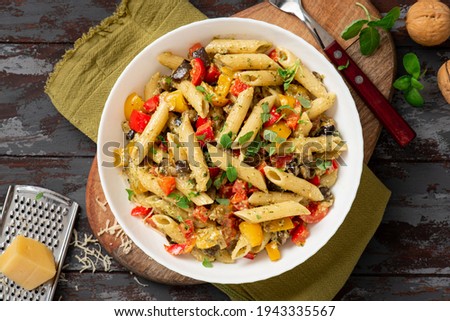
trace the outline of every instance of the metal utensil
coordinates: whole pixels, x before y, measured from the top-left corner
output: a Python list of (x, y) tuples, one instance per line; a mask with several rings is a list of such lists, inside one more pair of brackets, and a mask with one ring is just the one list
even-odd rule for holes
[(301, 0), (268, 0), (271, 4), (283, 11), (294, 15), (304, 22), (314, 37), (323, 49), (328, 57), (335, 66), (349, 66), (340, 71), (341, 73), (369, 107), (373, 113), (400, 146), (404, 147), (414, 139), (416, 135), (414, 131), (383, 95), (332, 36), (326, 31), (304, 10)]
[(18, 234), (40, 241), (52, 250), (57, 269), (56, 277), (33, 290), (28, 291), (15, 284), (0, 273), (0, 301), (43, 301), (52, 300), (62, 266), (69, 244), (70, 238), (78, 208), (78, 204), (66, 197), (44, 188), (32, 186), (15, 185), (9, 187), (0, 215), (0, 254), (4, 251)]

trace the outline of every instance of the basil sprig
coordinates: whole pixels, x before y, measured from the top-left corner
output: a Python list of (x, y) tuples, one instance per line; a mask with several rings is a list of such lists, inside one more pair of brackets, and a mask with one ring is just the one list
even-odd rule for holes
[(407, 53), (403, 58), (403, 64), (406, 71), (409, 75), (404, 75), (400, 77), (393, 83), (393, 87), (403, 92), (405, 98), (407, 102), (411, 105), (415, 107), (422, 107), (424, 104), (424, 100), (420, 93), (420, 92), (424, 87), (422, 83), (419, 80), (421, 76), (420, 63), (418, 57), (413, 53)]

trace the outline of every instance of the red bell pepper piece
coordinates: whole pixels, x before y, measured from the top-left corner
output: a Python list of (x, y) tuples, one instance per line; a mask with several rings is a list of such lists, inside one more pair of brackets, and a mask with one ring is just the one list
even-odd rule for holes
[(240, 190), (234, 194), (230, 200), (230, 202), (235, 210), (241, 210), (249, 208), (249, 203), (246, 191), (244, 190)]
[(194, 52), (202, 47), (202, 44), (199, 42), (196, 43), (189, 48), (188, 55), (189, 58), (192, 58)]
[(207, 142), (213, 141), (215, 139), (214, 134), (214, 132), (212, 127), (212, 123), (208, 118), (207, 122), (203, 123), (202, 125), (198, 127), (195, 134), (200, 143), (202, 147)]
[(254, 260), (256, 256), (257, 255), (251, 252), (248, 253), (243, 257), (251, 260)]
[(217, 66), (215, 64), (211, 64), (207, 71), (205, 76), (204, 81), (209, 84), (213, 84), (216, 83), (221, 73)]
[(156, 110), (159, 105), (159, 95), (157, 94), (150, 98), (144, 103), (143, 107), (148, 113), (152, 113)]
[(329, 211), (329, 207), (327, 207), (323, 206), (320, 202), (310, 202), (307, 207), (311, 214), (309, 215), (302, 215), (300, 216), (303, 221), (307, 223), (315, 223), (319, 222), (327, 215)]
[(192, 68), (190, 71), (191, 80), (192, 84), (196, 86), (200, 85), (204, 78), (206, 74), (206, 69), (203, 61), (199, 58), (195, 58), (191, 60), (191, 64)]
[(308, 180), (310, 183), (316, 186), (319, 186), (320, 184), (320, 177), (317, 175), (312, 178), (313, 179)]
[(328, 174), (334, 172), (337, 168), (338, 170), (339, 164), (336, 159), (332, 159), (332, 163), (331, 167), (327, 168), (326, 173)]
[(226, 184), (221, 186), (220, 185), (219, 192), (219, 196), (220, 194), (221, 198), (225, 198), (229, 199), (231, 198), (233, 194), (232, 189), (232, 185), (230, 184)]
[(265, 175), (264, 169), (267, 165), (268, 164), (264, 161), (258, 165), (257, 168), (265, 177)]
[(274, 160), (276, 169), (277, 168), (283, 168), (287, 166), (285, 165), (292, 161), (293, 157), (293, 155), (291, 154), (288, 155), (280, 156), (271, 157), (271, 162), (273, 158)]
[(198, 118), (195, 124), (196, 128), (198, 128), (209, 121), (211, 120), (207, 117), (206, 118), (198, 117)]
[(242, 92), (250, 87), (250, 86), (241, 81), (238, 77), (234, 82), (230, 88), (230, 93), (235, 96), (237, 96)]
[(248, 188), (248, 184), (247, 182), (240, 179), (238, 179), (233, 183), (232, 192), (234, 193), (238, 193), (242, 192), (247, 193)]
[(138, 133), (142, 133), (147, 125), (151, 118), (151, 116), (145, 113), (141, 112), (137, 110), (133, 110), (130, 116), (129, 125), (131, 129)]
[(203, 206), (196, 206), (192, 214), (194, 218), (204, 223), (205, 223), (208, 221), (207, 208)]
[(209, 170), (210, 178), (213, 179), (219, 175), (220, 173), (220, 168), (218, 167), (209, 167), (208, 170)]
[(292, 112), (292, 113), (287, 116), (286, 119), (286, 124), (291, 130), (295, 131), (298, 125), (298, 122), (300, 118), (300, 114)]
[(263, 126), (266, 127), (272, 126), (274, 124), (281, 118), (281, 114), (277, 112), (275, 107), (273, 107), (270, 112), (268, 121), (265, 122)]
[(292, 242), (299, 246), (303, 246), (306, 240), (309, 235), (309, 231), (308, 231), (306, 226), (307, 225), (302, 222), (296, 226), (292, 229), (290, 233)]
[(269, 52), (268, 56), (273, 60), (276, 62), (278, 62), (279, 59), (276, 49), (273, 49), (273, 50)]
[(166, 196), (167, 196), (173, 192), (175, 190), (176, 186), (176, 182), (174, 177), (170, 176), (158, 176), (157, 180), (158, 184), (161, 188)]
[(145, 218), (152, 210), (152, 208), (148, 208), (141, 206), (137, 206), (133, 208), (131, 212), (131, 215), (135, 217), (140, 217)]
[(188, 244), (173, 244), (169, 245), (165, 245), (165, 248), (167, 252), (175, 256), (183, 254), (188, 253), (187, 248), (188, 248)]

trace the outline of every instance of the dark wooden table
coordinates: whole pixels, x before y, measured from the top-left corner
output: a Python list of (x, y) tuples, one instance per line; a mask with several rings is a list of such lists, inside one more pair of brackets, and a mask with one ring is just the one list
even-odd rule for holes
[[(392, 32), (397, 48), (399, 75), (404, 73), (400, 58), (408, 52), (416, 53), (427, 72), (423, 78), (425, 88), (422, 92), (426, 102), (424, 108), (414, 108), (405, 103), (402, 95), (397, 93), (393, 95), (392, 103), (417, 132), (417, 139), (403, 150), (383, 131), (369, 166), (393, 193), (381, 225), (359, 261), (348, 281), (336, 297), (336, 300), (450, 300), (450, 107), (441, 96), (436, 84), (436, 73), (439, 67), (450, 55), (450, 42), (434, 48), (421, 47), (410, 40), (404, 28), (404, 21), (400, 20)], [(54, 65), (77, 38), (115, 10), (118, 0), (72, 0), (24, 1), (2, 0), (0, 6), (0, 200), (4, 199), (9, 184), (27, 184), (43, 186), (68, 196), (81, 204), (81, 211), (75, 227), (80, 235), (92, 235), (85, 213), (85, 187), (89, 171), (95, 152), (95, 144), (75, 128), (58, 113), (44, 92), (45, 82)], [(226, 296), (211, 285), (179, 286), (167, 286), (140, 279), (112, 261), (111, 272), (104, 272), (101, 263), (97, 264), (95, 273), (88, 271), (80, 273), (81, 265), (76, 258), (81, 250), (70, 247), (55, 298), (65, 300), (226, 300)], [(193, 4), (209, 17), (229, 16), (262, 1), (258, 0), (191, 0)], [(374, 5), (384, 14), (394, 5), (401, 5), (403, 18), (409, 4), (416, 2), (409, 0), (373, 0)]]

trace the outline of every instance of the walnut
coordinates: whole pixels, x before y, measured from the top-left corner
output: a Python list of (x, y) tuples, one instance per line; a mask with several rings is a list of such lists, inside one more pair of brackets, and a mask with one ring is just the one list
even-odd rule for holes
[(450, 104), (450, 60), (447, 60), (440, 68), (437, 75), (438, 83), (439, 88), (446, 101)]
[(433, 46), (438, 45), (446, 41), (450, 36), (450, 10), (447, 5), (437, 0), (420, 0), (411, 6), (406, 15), (406, 27), (409, 35), (415, 42), (424, 46)]

